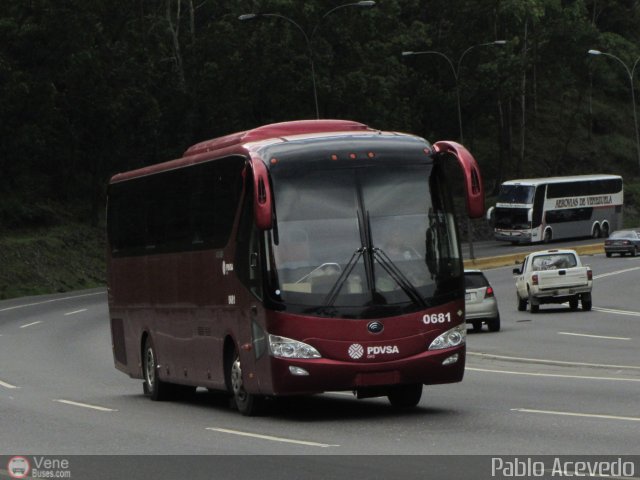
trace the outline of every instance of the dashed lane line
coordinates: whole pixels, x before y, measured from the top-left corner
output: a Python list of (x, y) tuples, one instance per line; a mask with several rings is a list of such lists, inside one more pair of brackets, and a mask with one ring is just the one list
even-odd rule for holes
[(633, 417), (621, 416), (602, 414), (593, 414), (574, 412), (557, 411), (545, 410), (541, 410), (521, 408), (514, 408), (510, 410), (513, 411), (525, 413), (542, 414), (553, 415), (566, 416), (577, 417), (594, 418), (612, 420), (618, 420), (627, 421), (640, 422), (640, 417)]
[(466, 366), (465, 370), (470, 371), (486, 373), (494, 373), (514, 375), (527, 376), (558, 378), (562, 378), (584, 380), (612, 381), (629, 382), (640, 382), (640, 378), (603, 377), (595, 376), (568, 375), (564, 374), (557, 374), (534, 372), (525, 372), (490, 369), (485, 369), (470, 367)]
[(83, 294), (58, 298), (51, 299), (27, 304), (16, 305), (11, 307), (0, 308), (0, 312), (2, 312), (29, 307), (67, 300), (80, 298), (99, 295), (104, 295), (106, 292), (94, 292), (96, 293)]
[(37, 321), (30, 323), (20, 326), (21, 329), (25, 328), (39, 324), (44, 323), (41, 321)]
[(309, 446), (326, 448), (329, 447), (338, 447), (341, 445), (328, 444), (287, 438), (253, 433), (235, 430), (211, 427), (207, 427), (206, 430), (235, 435), (242, 436), (277, 442), (282, 442)]
[(55, 399), (52, 401), (68, 405), (100, 411), (107, 412), (115, 412), (119, 410), (90, 404), (88, 404), (69, 400), (61, 399)]
[(9, 389), (15, 389), (19, 388), (19, 387), (6, 382), (0, 380), (0, 386)]
[(576, 336), (583, 337), (602, 339), (615, 340), (619, 340), (628, 341), (632, 339), (629, 337), (623, 337), (605, 336), (589, 334), (585, 334), (568, 332), (556, 332), (560, 335)]

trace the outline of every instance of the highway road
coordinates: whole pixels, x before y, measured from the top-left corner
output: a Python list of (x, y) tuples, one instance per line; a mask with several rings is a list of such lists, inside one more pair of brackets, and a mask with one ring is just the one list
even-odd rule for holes
[[(16, 299), (0, 302), (0, 455), (218, 455), (218, 478), (238, 478), (238, 472), (260, 472), (261, 478), (283, 478), (276, 455), (286, 455), (290, 478), (330, 478), (318, 472), (335, 472), (337, 477), (388, 478), (402, 472), (401, 478), (424, 478), (425, 458), (412, 455), (638, 455), (640, 432), (640, 258), (606, 258), (601, 254), (583, 258), (594, 270), (593, 311), (570, 311), (568, 305), (543, 305), (539, 313), (517, 312), (511, 266), (485, 271), (496, 292), (502, 317), (502, 331), (469, 333), (467, 368), (464, 380), (460, 384), (426, 387), (418, 409), (402, 412), (392, 410), (386, 399), (357, 400), (347, 393), (334, 393), (272, 402), (266, 415), (249, 419), (228, 408), (226, 397), (199, 390), (194, 399), (172, 402), (153, 402), (142, 395), (142, 381), (130, 379), (113, 368), (105, 290)], [(176, 478), (166, 465), (153, 478)], [(130, 468), (126, 461), (110, 463), (107, 470)], [(205, 457), (189, 460), (194, 467)], [(446, 473), (451, 463), (438, 470)]]

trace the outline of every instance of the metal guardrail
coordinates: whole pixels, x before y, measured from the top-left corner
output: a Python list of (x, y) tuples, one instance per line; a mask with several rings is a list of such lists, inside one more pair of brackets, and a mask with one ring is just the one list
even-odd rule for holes
[[(485, 269), (501, 267), (519, 264), (523, 262), (524, 258), (531, 252), (519, 252), (521, 253), (498, 256), (474, 259), (475, 260), (464, 260), (464, 267), (468, 269)], [(580, 255), (591, 255), (604, 253), (604, 246), (602, 242), (598, 244), (594, 244), (571, 247), (562, 247), (573, 249)], [(539, 250), (543, 250), (549, 248), (554, 248), (547, 245), (541, 245)]]

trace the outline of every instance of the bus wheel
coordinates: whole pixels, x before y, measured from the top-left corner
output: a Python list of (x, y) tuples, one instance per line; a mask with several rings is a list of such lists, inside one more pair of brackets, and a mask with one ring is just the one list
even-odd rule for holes
[(157, 354), (150, 335), (145, 341), (145, 344), (143, 352), (143, 369), (144, 379), (143, 388), (145, 395), (147, 395), (153, 400), (158, 401), (167, 400), (170, 396), (171, 384), (166, 383), (159, 379), (158, 374)]
[(415, 407), (419, 402), (422, 395), (423, 385), (419, 383), (415, 384), (399, 385), (390, 387), (388, 395), (389, 401), (394, 408), (408, 408)]
[(549, 243), (552, 239), (552, 233), (550, 229), (546, 229), (548, 230), (545, 230), (543, 238), (543, 243)]
[(247, 416), (254, 416), (258, 414), (263, 400), (261, 396), (254, 395), (247, 392), (244, 387), (240, 359), (237, 351), (236, 350), (235, 358), (231, 366), (230, 378), (234, 402), (236, 407), (241, 414)]
[(596, 225), (593, 230), (592, 237), (593, 238), (595, 239), (600, 238), (601, 234), (600, 226)]

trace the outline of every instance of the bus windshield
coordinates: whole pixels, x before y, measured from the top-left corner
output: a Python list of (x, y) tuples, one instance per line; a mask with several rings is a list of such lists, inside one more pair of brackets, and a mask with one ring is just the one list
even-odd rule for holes
[(461, 263), (453, 211), (446, 189), (446, 179), (438, 173), (438, 168), (426, 165), (378, 165), (372, 168), (360, 168), (272, 172), (277, 222), (273, 231), (267, 233), (269, 290), (276, 301), (289, 310), (298, 310), (304, 313), (352, 318), (364, 318), (416, 311), (437, 303), (449, 300), (448, 296), (456, 294), (461, 283)]
[(503, 184), (500, 188), (497, 201), (499, 203), (528, 204), (532, 204), (534, 199), (535, 187), (530, 185), (515, 185)]

